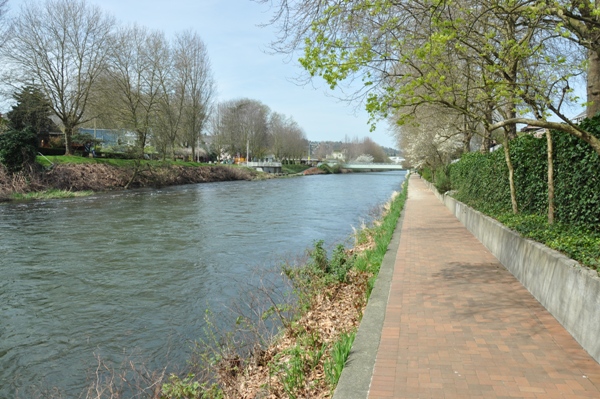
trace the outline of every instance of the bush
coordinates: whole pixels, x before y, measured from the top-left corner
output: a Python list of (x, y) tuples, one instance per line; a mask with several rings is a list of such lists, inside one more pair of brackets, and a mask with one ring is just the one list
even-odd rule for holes
[(33, 164), (35, 161), (37, 146), (37, 138), (36, 134), (26, 129), (22, 131), (9, 131), (0, 135), (0, 163), (5, 166), (9, 173), (14, 173), (20, 171), (27, 165)]
[[(552, 131), (554, 150), (555, 220), (562, 223), (586, 226), (600, 232), (600, 157), (587, 143), (567, 133)], [(457, 191), (456, 198), (484, 212), (503, 212), (511, 209), (508, 173), (503, 151), (497, 151), (488, 154), (470, 153), (464, 155), (459, 162), (450, 166), (450, 175), (452, 188)], [(515, 182), (519, 211), (528, 214), (546, 214), (548, 206), (547, 161), (547, 140), (525, 135), (512, 141), (510, 151), (515, 173)], [(600, 136), (600, 116), (582, 122), (583, 126), (595, 135)]]
[(341, 166), (338, 164), (331, 166), (325, 163), (322, 164), (317, 167), (322, 170), (328, 174), (336, 174), (341, 173)]

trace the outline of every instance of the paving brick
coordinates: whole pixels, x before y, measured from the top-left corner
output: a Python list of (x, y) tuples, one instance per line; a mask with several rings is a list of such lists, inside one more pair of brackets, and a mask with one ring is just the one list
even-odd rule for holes
[(369, 399), (384, 398), (484, 398), (489, 399), (512, 398), (600, 398), (600, 365), (593, 360), (568, 333), (461, 223), (454, 217), (416, 175), (409, 180), (409, 192), (395, 264), (380, 346), (373, 374)]

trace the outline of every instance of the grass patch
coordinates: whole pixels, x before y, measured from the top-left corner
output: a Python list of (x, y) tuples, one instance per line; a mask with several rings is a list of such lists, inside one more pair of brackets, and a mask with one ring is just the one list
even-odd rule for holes
[(52, 189), (38, 192), (22, 193), (16, 193), (12, 194), (12, 200), (36, 200), (59, 199), (68, 198), (83, 197), (92, 195), (94, 191), (74, 191), (64, 190)]
[(295, 164), (283, 164), (282, 167), (282, 172), (285, 174), (295, 174), (303, 172), (305, 170), (309, 169), (310, 167), (309, 165)]
[(214, 164), (210, 164), (194, 162), (164, 160), (139, 160), (129, 159), (107, 158), (93, 158), (77, 156), (36, 156), (36, 162), (47, 168), (53, 164), (103, 164), (120, 167), (134, 167), (138, 163), (145, 165), (159, 166), (170, 165), (196, 167), (210, 165), (216, 165)]
[(326, 376), (331, 386), (336, 387), (349, 355), (357, 332), (352, 332), (341, 334), (338, 340), (333, 345), (331, 352), (331, 356), (325, 363), (324, 368)]

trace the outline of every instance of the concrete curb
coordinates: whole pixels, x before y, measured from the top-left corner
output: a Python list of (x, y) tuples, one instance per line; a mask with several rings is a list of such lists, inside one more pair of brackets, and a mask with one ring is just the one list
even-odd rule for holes
[[(369, 391), (374, 367), (381, 336), (394, 268), (395, 261), (400, 242), (401, 229), (404, 218), (405, 209), (403, 209), (396, 226), (386, 253), (383, 258), (379, 273), (360, 324), (347, 362), (343, 370), (337, 386), (334, 392), (333, 399), (362, 399), (367, 398)], [(409, 177), (405, 180), (407, 185)]]
[(448, 195), (441, 194), (429, 183), (429, 187), (446, 206), (465, 226), (523, 285), (557, 320), (596, 361), (600, 363), (600, 290), (600, 279), (597, 272), (581, 266), (579, 263), (537, 242), (524, 238), (517, 233), (507, 228), (495, 220), (478, 212)]

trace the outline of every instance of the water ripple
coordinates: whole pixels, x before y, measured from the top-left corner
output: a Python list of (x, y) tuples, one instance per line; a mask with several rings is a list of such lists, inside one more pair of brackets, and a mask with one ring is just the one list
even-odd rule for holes
[(392, 191), (399, 190), (404, 174), (392, 173), (343, 175), (270, 180), (261, 182), (230, 182), (103, 194), (85, 198), (2, 205), (0, 209), (0, 370), (0, 398), (13, 398), (16, 389), (38, 381), (59, 387), (74, 397), (84, 387), (86, 374), (96, 363), (95, 354), (118, 365), (124, 357), (139, 352), (142, 357), (183, 363), (188, 355), (189, 343), (201, 335), (205, 307), (222, 308), (259, 280), (255, 268), (268, 268), (281, 263), (285, 257), (303, 253), (315, 240), (323, 239), (330, 244), (345, 239), (374, 206), (388, 199)]

